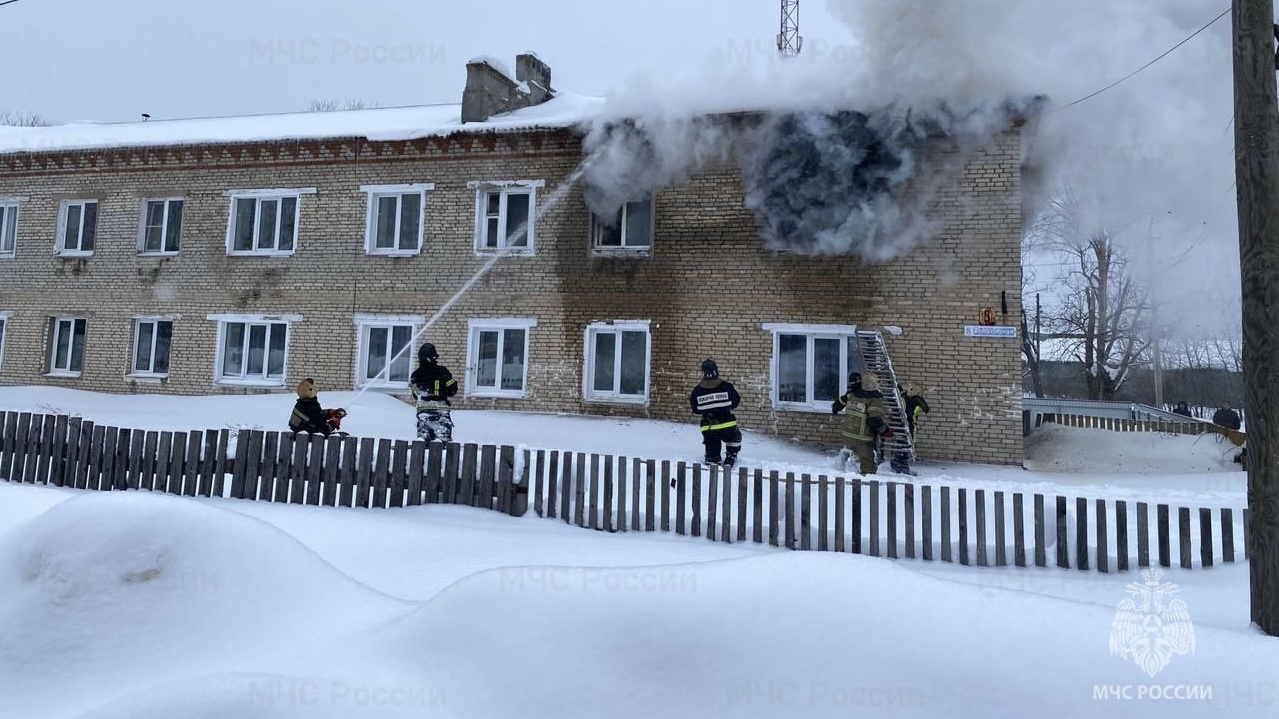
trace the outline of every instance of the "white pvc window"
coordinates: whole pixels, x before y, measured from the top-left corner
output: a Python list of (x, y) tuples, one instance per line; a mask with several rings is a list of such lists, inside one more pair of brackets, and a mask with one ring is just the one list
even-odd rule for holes
[(515, 250), (529, 253), (533, 252), (536, 233), (536, 188), (541, 185), (541, 181), (504, 181), (489, 183), (471, 183), (477, 190), (476, 223), (476, 251)]
[(773, 365), (772, 392), (775, 405), (783, 408), (829, 411), (831, 402), (843, 394), (846, 387), (848, 375), (862, 367), (854, 328), (790, 326), (773, 330)]
[(626, 203), (612, 219), (606, 222), (603, 218), (593, 214), (591, 218), (592, 230), (592, 248), (597, 251), (643, 251), (651, 249), (653, 232), (653, 203), (651, 199)]
[(155, 319), (137, 319), (135, 323), (131, 374), (149, 376), (168, 376), (173, 322), (169, 320)]
[(300, 213), (300, 199), (302, 194), (314, 192), (312, 188), (302, 189), (251, 190), (238, 190), (227, 193), (231, 198), (226, 243), (228, 255), (287, 255), (296, 251)]
[(51, 319), (49, 373), (55, 375), (79, 376), (82, 371), (87, 322), (84, 318), (66, 318), (60, 317)]
[(413, 354), (410, 348), (415, 328), (413, 324), (372, 322), (360, 324), (359, 350), (357, 374), (360, 385), (406, 387), (412, 370)]
[(96, 200), (68, 200), (62, 202), (58, 232), (58, 253), (63, 255), (78, 256), (91, 255), (94, 250), (98, 204)]
[(427, 192), (433, 188), (433, 184), (419, 184), (398, 186), (390, 185), (361, 187), (368, 195), (365, 247), (368, 254), (404, 255), (420, 253), (423, 245), (426, 216), (426, 204)]
[(251, 322), (223, 321), (220, 330), (220, 353), (218, 359), (218, 376), (221, 381), (282, 384), (286, 365), (288, 341), (288, 322)]
[(530, 328), (536, 324), (531, 320), (485, 320), (471, 323), (469, 342), (468, 373), (468, 395), (487, 396), (523, 397), (527, 395), (527, 381), (530, 340)]
[(593, 324), (587, 328), (585, 354), (586, 362), (584, 393), (585, 399), (602, 401), (641, 402), (647, 401), (649, 385), (649, 357), (651, 341), (647, 323)]
[(17, 202), (0, 202), (0, 257), (14, 257), (16, 250), (16, 238), (19, 206)]
[(143, 204), (139, 250), (142, 254), (173, 254), (179, 252), (183, 216), (184, 200), (179, 198), (145, 200)]

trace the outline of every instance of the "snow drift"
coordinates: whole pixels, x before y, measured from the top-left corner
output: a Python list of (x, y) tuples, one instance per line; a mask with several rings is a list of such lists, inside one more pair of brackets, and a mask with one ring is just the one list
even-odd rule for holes
[[(50, 698), (57, 695), (66, 709), (91, 707), (144, 678), (146, 684), (159, 684), (209, 672), (289, 666), (288, 661), (311, 650), (318, 625), (332, 622), (347, 631), (401, 614), (411, 606), (350, 580), (310, 550), (272, 526), (219, 507), (156, 493), (86, 493), (73, 496), (0, 536), (0, 667), (0, 693), (17, 716), (49, 716)], [(75, 692), (64, 691), (68, 677), (75, 677)]]

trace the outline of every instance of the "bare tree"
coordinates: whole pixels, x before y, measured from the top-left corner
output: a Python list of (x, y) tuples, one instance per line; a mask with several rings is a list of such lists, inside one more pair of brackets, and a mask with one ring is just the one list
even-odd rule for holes
[[(1021, 305), (1022, 309), (1020, 322), (1021, 350), (1026, 363), (1026, 372), (1030, 375), (1033, 390), (1037, 398), (1044, 397), (1043, 383), (1042, 379), (1039, 334), (1042, 330), (1038, 322), (1030, 319), (1027, 314), (1039, 311), (1039, 303), (1031, 301), (1032, 297), (1038, 300), (1038, 292), (1031, 293), (1031, 288), (1035, 286), (1036, 276), (1032, 269), (1023, 267), (1021, 293), (1023, 299)], [(1023, 237), (1023, 257), (1027, 255), (1027, 250), (1033, 248), (1033, 242)]]
[(7, 126), (33, 127), (48, 126), (53, 124), (42, 116), (32, 113), (22, 113), (3, 110), (0, 110), (0, 125)]
[(327, 112), (351, 110), (377, 109), (383, 107), (380, 102), (367, 103), (363, 100), (353, 99), (344, 100), (330, 99), (313, 99), (308, 107), (308, 112)]
[(1115, 240), (1115, 234), (1109, 227), (1085, 225), (1085, 216), (1074, 193), (1067, 186), (1053, 198), (1032, 229), (1044, 246), (1067, 259), (1061, 282), (1065, 291), (1060, 303), (1048, 313), (1047, 322), (1051, 330), (1048, 336), (1065, 341), (1063, 347), (1082, 364), (1089, 399), (1110, 400), (1129, 378), (1132, 370), (1148, 362), (1150, 344), (1148, 314), (1150, 307), (1148, 288), (1134, 276), (1127, 256)]
[(1218, 369), (1239, 374), (1243, 371), (1242, 352), (1242, 342), (1239, 336), (1221, 336), (1190, 339), (1180, 339), (1171, 341), (1165, 356), (1171, 367), (1189, 369)]
[(1026, 370), (1031, 378), (1032, 387), (1036, 397), (1043, 398), (1044, 394), (1039, 352), (1039, 344), (1036, 340), (1037, 336), (1031, 332), (1028, 326), (1026, 307), (1026, 303), (1023, 302), (1023, 309), (1021, 320), (1022, 353), (1026, 362)]

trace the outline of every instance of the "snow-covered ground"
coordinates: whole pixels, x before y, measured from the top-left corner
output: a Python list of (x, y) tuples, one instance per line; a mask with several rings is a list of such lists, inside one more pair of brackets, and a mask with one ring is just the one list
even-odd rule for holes
[[(192, 717), (735, 717), (1271, 717), (1279, 715), (1279, 642), (1249, 627), (1247, 564), (1165, 573), (1157, 581), (1184, 603), (1189, 622), (1165, 615), (1165, 626), (1193, 627), (1193, 651), (1160, 655), (1153, 676), (1110, 650), (1114, 626), (1134, 627), (1117, 609), (1143, 577), (1050, 569), (982, 568), (721, 543), (667, 534), (606, 534), (528, 515), (519, 519), (478, 509), (434, 505), (385, 510), (308, 507), (131, 492), (101, 493), (0, 483), (0, 716), (98, 719)], [(1212, 439), (1053, 428), (1028, 442), (1028, 469), (922, 463), (920, 480), (1199, 498), (1243, 506), (1244, 476)], [(47, 388), (2, 388), (0, 410), (65, 411), (117, 426), (158, 429), (279, 426), (292, 406), (290, 395), (188, 398), (105, 395)], [(692, 424), (459, 410), (456, 439), (678, 459), (696, 457), (698, 436)], [(322, 391), (321, 402), (353, 410), (344, 426), (356, 435), (412, 437), (411, 409), (385, 396)], [(743, 463), (832, 472), (831, 455), (749, 432)]]

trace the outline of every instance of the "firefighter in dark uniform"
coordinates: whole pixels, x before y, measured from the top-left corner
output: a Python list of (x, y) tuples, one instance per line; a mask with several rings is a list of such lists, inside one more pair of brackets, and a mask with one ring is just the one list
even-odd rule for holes
[[(899, 384), (897, 388), (904, 398), (905, 412), (912, 442), (917, 442), (917, 423), (918, 417), (921, 412), (926, 414), (930, 412), (930, 408), (925, 398), (920, 394), (918, 386), (913, 383), (907, 383), (904, 387)], [(910, 452), (906, 450), (897, 450), (893, 455), (890, 465), (895, 473), (915, 475), (909, 464)]]
[(717, 364), (711, 359), (706, 359), (701, 366), (702, 380), (693, 388), (689, 398), (692, 412), (700, 416), (700, 428), (705, 448), (705, 462), (712, 464), (722, 464), (726, 469), (734, 465), (741, 447), (742, 435), (736, 418), (732, 411), (740, 402), (740, 395), (732, 383), (720, 378)]
[(438, 362), (439, 354), (432, 343), (425, 343), (418, 349), (419, 364), (410, 377), (410, 390), (414, 398), (417, 420), (417, 435), (426, 442), (436, 441), (451, 442), (453, 426), (451, 419), (449, 398), (457, 393), (457, 384), (449, 370)]

